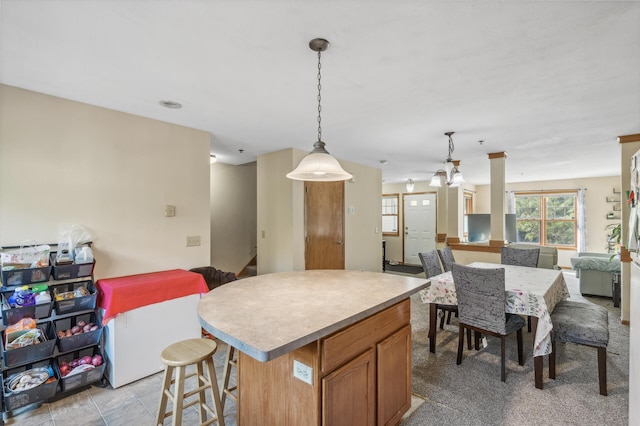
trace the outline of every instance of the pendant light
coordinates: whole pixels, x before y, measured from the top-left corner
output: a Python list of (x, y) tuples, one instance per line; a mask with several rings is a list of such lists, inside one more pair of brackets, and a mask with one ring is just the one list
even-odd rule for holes
[(449, 138), (448, 156), (445, 162), (445, 169), (438, 169), (430, 181), (430, 186), (435, 187), (441, 187), (443, 179), (447, 185), (451, 187), (457, 187), (464, 183), (465, 181), (458, 167), (452, 159), (452, 155), (455, 148), (453, 143), (452, 136), (455, 132), (445, 132), (444, 134)]
[(329, 154), (325, 148), (325, 144), (321, 139), (321, 52), (327, 49), (329, 44), (327, 40), (321, 38), (317, 38), (309, 41), (309, 46), (313, 51), (317, 52), (318, 60), (318, 72), (317, 76), (318, 82), (318, 93), (317, 97), (318, 103), (318, 140), (314, 144), (314, 149), (304, 158), (300, 162), (296, 169), (286, 175), (287, 178), (295, 180), (312, 181), (344, 181), (352, 178), (352, 175), (347, 172), (342, 168), (337, 160)]
[(406, 183), (406, 190), (408, 193), (412, 193), (414, 190), (414, 183), (412, 179), (408, 179), (408, 180)]

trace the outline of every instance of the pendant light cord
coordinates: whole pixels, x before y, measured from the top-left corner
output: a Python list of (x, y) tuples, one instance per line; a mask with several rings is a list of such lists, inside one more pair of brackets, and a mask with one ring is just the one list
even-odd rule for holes
[(321, 51), (318, 51), (318, 72), (317, 76), (318, 84), (318, 93), (317, 97), (318, 103), (318, 119), (317, 117), (318, 125), (318, 141), (321, 141), (321, 136), (322, 132), (321, 125)]

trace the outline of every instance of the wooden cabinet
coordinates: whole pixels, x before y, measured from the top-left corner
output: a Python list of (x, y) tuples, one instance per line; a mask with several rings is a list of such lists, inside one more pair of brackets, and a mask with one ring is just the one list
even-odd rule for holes
[(322, 379), (322, 424), (336, 426), (375, 426), (376, 391), (376, 354), (373, 348), (364, 353), (328, 375)]
[[(267, 362), (260, 362), (240, 351), (238, 362), (238, 387), (239, 391), (238, 424), (242, 426), (268, 424), (291, 425), (394, 425), (399, 423), (403, 414), (410, 408), (411, 364), (411, 346), (410, 301), (407, 299), (328, 336)], [(311, 372), (308, 383), (294, 376), (296, 362), (308, 367)]]
[(407, 325), (381, 342), (377, 346), (377, 369), (378, 425), (394, 425), (399, 423), (403, 414), (411, 407), (411, 327)]

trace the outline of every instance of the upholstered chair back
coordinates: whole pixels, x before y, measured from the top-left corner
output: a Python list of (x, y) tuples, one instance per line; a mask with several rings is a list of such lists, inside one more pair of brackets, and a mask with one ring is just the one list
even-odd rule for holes
[(501, 247), (501, 264), (530, 267), (537, 267), (540, 249), (521, 249), (509, 247)]
[(503, 268), (476, 268), (453, 263), (452, 268), (452, 273), (457, 296), (459, 317), (459, 322), (500, 334), (506, 334), (505, 287), (505, 272)]
[(427, 252), (420, 252), (419, 255), (426, 277), (429, 278), (442, 273), (442, 271), (436, 250), (434, 250)]
[(445, 248), (437, 250), (438, 254), (439, 257), (441, 261), (445, 272), (449, 271), (451, 270), (451, 266), (455, 261), (455, 259), (451, 249), (451, 247), (447, 246)]

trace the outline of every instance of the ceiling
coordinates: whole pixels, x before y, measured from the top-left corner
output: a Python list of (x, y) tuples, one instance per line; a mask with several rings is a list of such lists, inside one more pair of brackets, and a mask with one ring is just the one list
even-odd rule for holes
[[(444, 132), (453, 130), (454, 154), (468, 183), (489, 184), (489, 153), (507, 151), (506, 181), (515, 182), (620, 175), (620, 151), (616, 136), (640, 133), (640, 2), (592, 1), (307, 1), (252, 1), (102, 0), (98, 1), (54, 0), (0, 0), (0, 83), (204, 130), (211, 133), (211, 150), (223, 163), (238, 164), (254, 161), (258, 155), (292, 147), (309, 151), (317, 138), (317, 55), (307, 47), (311, 38), (324, 37), (332, 44), (322, 55), (322, 138), (332, 156), (382, 169), (384, 182), (429, 179), (447, 157), (448, 140)], [(183, 109), (168, 109), (158, 105), (161, 99), (182, 103)]]

